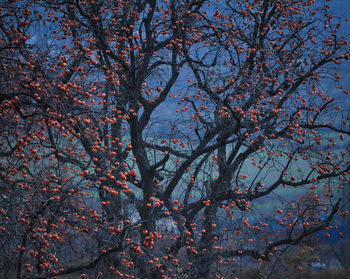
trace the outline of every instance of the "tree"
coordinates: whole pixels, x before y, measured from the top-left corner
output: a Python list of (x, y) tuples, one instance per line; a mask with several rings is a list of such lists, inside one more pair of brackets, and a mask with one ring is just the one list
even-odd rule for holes
[[(83, 279), (92, 276), (142, 278), (211, 278), (232, 271), (229, 261), (247, 256), (263, 263), (272, 259), (280, 247), (295, 245), (319, 231), (325, 230), (336, 215), (345, 215), (338, 193), (350, 170), (348, 154), (343, 144), (350, 134), (347, 108), (338, 104), (346, 100), (348, 91), (341, 83), (340, 67), (350, 56), (342, 26), (347, 20), (335, 16), (327, 2), (303, 0), (187, 1), (50, 0), (34, 1), (21, 0), (2, 4), (0, 21), (1, 137), (0, 255), (3, 274), (9, 278), (49, 278), (78, 272)], [(323, 90), (327, 80), (330, 92)], [(266, 222), (272, 215), (276, 219)]]

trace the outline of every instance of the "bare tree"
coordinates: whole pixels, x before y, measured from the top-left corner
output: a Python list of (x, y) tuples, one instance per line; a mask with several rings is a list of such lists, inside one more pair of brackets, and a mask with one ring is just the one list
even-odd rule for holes
[[(341, 84), (340, 65), (349, 58), (346, 36), (341, 29), (344, 19), (335, 17), (327, 3), (302, 0), (296, 1), (249, 0), (241, 1), (126, 1), (108, 0), (24, 1), (1, 7), (0, 27), (1, 99), (0, 198), (0, 264), (11, 267), (4, 276), (20, 278), (45, 278), (78, 273), (84, 278), (127, 276), (131, 278), (166, 278), (171, 277), (210, 278), (232, 270), (228, 261), (248, 256), (260, 262), (268, 262), (280, 248), (298, 244), (308, 237), (327, 228), (337, 214), (344, 215), (338, 190), (345, 184), (350, 169), (348, 155), (343, 143), (348, 139), (347, 107), (339, 107), (349, 93)], [(323, 91), (325, 80), (343, 94)]]

